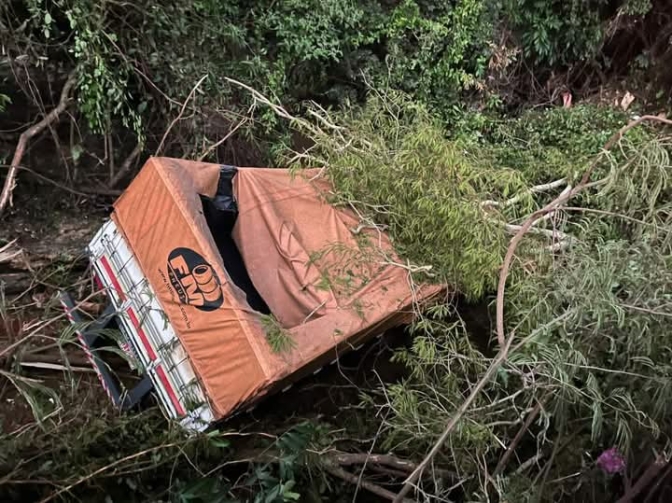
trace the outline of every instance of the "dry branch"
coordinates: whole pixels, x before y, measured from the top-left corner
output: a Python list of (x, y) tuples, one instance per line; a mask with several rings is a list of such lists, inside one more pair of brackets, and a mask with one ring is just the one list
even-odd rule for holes
[(76, 83), (76, 73), (71, 73), (63, 87), (58, 105), (47, 114), (42, 120), (25, 131), (21, 134), (6, 178), (0, 196), (0, 216), (8, 204), (12, 206), (12, 196), (16, 183), (16, 176), (28, 142), (35, 136), (40, 133), (46, 128), (58, 120), (60, 114), (69, 106), (71, 98), (70, 94)]
[(181, 109), (177, 116), (170, 124), (165, 132), (157, 149), (154, 155), (158, 156), (163, 148), (166, 139), (168, 135), (177, 122), (181, 119), (185, 111), (187, 106), (198, 88), (208, 75), (206, 74), (197, 82), (190, 92), (186, 99), (182, 105)]
[[(353, 453), (337, 452), (328, 457), (340, 466), (346, 466), (358, 464), (367, 465), (375, 465), (391, 467), (402, 472), (408, 473), (417, 468), (418, 464), (408, 460), (402, 459), (392, 455), (360, 453)], [(458, 473), (443, 469), (436, 469), (432, 471), (436, 475), (453, 479), (459, 479)]]
[(109, 188), (113, 189), (118, 186), (121, 180), (128, 174), (132, 167), (136, 159), (142, 152), (144, 145), (139, 141), (136, 146), (122, 164), (120, 168), (111, 180), (109, 184)]
[(363, 480), (360, 481), (359, 477), (353, 474), (348, 472), (336, 465), (325, 464), (325, 470), (334, 476), (360, 487), (378, 496), (391, 501), (399, 501), (405, 503), (414, 503), (414, 500), (403, 498), (399, 500), (395, 500), (395, 493), (383, 488), (376, 484)]
[(509, 446), (498, 463), (493, 473), (493, 477), (495, 477), (502, 473), (506, 466), (512, 454), (514, 453), (517, 446), (520, 442), (532, 423), (541, 411), (545, 400), (543, 400), (538, 402), (532, 411), (528, 415), (524, 423), (519, 430)]
[(202, 154), (198, 157), (197, 161), (202, 161), (211, 153), (230, 138), (237, 130), (247, 122), (247, 119), (243, 119), (233, 128), (221, 139), (211, 146)]

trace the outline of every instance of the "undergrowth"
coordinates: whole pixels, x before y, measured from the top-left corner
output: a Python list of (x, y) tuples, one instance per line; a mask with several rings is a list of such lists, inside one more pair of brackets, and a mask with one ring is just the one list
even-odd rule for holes
[(323, 427), (307, 423), (298, 423), (277, 435), (265, 433), (240, 433), (214, 430), (202, 436), (188, 436), (176, 425), (168, 425), (157, 409), (130, 415), (120, 415), (108, 410), (88, 411), (73, 403), (41, 424), (27, 425), (10, 435), (1, 435), (0, 472), (3, 476), (0, 492), (3, 501), (43, 501), (100, 500), (103, 493), (106, 501), (125, 501), (226, 502), (231, 503), (247, 501), (277, 503), (295, 502), (300, 494), (292, 490), (297, 485), (308, 492), (312, 484), (305, 476), (317, 462), (311, 460), (305, 451), (319, 446), (324, 435)]

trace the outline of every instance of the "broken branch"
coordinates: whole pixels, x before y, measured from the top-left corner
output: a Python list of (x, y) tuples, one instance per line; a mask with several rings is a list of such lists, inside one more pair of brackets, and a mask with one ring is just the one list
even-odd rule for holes
[(385, 489), (376, 484), (363, 480), (360, 481), (358, 477), (337, 466), (329, 464), (325, 464), (325, 470), (334, 476), (360, 487), (376, 495), (391, 501), (399, 501), (405, 503), (413, 503), (413, 500), (405, 498), (398, 500), (395, 499), (395, 493)]
[(114, 189), (119, 183), (128, 173), (133, 165), (135, 160), (142, 152), (144, 145), (139, 141), (136, 146), (122, 164), (120, 168), (111, 180), (109, 184), (109, 188)]

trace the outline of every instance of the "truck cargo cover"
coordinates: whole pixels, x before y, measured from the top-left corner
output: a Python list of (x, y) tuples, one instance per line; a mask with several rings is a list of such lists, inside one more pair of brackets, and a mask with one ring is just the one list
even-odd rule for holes
[[(167, 319), (173, 326), (207, 394), (217, 418), (221, 418), (333, 360), (340, 353), (357, 346), (390, 327), (410, 321), (416, 306), (436, 298), (445, 288), (411, 283), (408, 270), (394, 253), (388, 236), (381, 230), (368, 226), (350, 211), (328, 203), (330, 185), (315, 169), (294, 173), (284, 169), (224, 167), (220, 165), (165, 158), (150, 158), (124, 194), (116, 201), (112, 217), (123, 232), (143, 272), (153, 288)], [(267, 339), (268, 316), (250, 308), (246, 293), (232, 281), (231, 264), (225, 263), (204, 214), (203, 197), (225, 202), (235, 209), (235, 222), (231, 235), (256, 291), (271, 311), (274, 322), (291, 341), (290, 349), (274, 353)], [(226, 174), (232, 194), (222, 194)]]

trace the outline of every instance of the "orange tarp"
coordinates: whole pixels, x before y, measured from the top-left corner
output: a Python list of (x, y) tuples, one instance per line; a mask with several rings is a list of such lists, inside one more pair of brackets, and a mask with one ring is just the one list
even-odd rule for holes
[(269, 345), (260, 317), (247, 303), (246, 294), (232, 282), (204, 216), (199, 194), (214, 198), (218, 187), (221, 165), (152, 157), (115, 205), (113, 217), (124, 234), (166, 314), (181, 341), (218, 418), (331, 361), (338, 354), (364, 342), (368, 338), (412, 318), (414, 304), (425, 302), (443, 292), (443, 287), (411, 285), (408, 272), (393, 253), (388, 236), (375, 229), (366, 229), (352, 212), (331, 206), (325, 198), (329, 185), (311, 169), (294, 175), (285, 169), (239, 168), (233, 180), (234, 195), (239, 214), (232, 234), (254, 286), (293, 343), (289, 350), (276, 354)]

